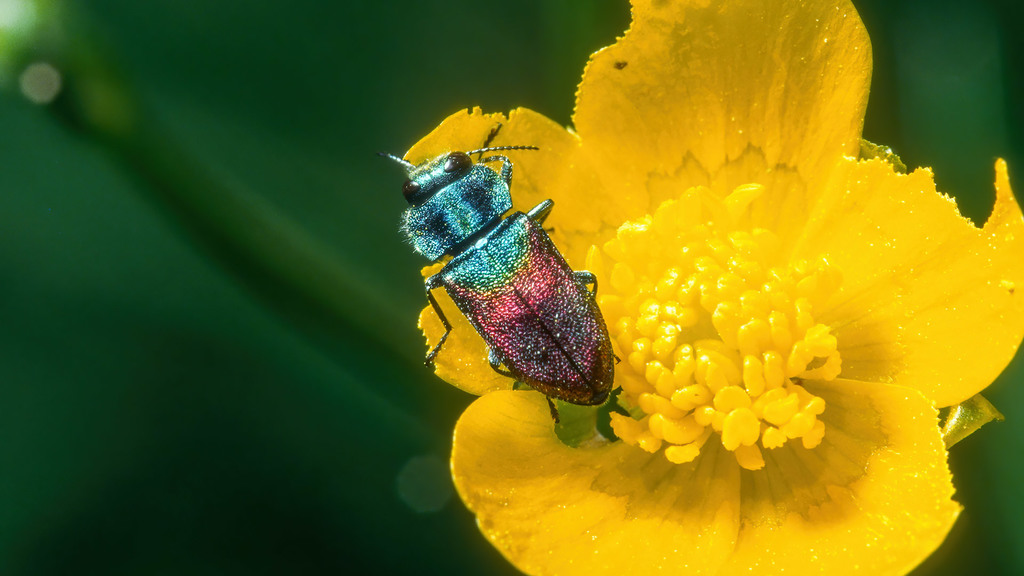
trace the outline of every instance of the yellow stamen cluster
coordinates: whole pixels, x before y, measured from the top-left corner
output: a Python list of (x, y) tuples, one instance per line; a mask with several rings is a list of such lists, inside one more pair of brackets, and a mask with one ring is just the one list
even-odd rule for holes
[(803, 380), (831, 380), (839, 376), (841, 363), (836, 340), (826, 325), (815, 322), (813, 313), (838, 287), (840, 276), (826, 261), (780, 263), (778, 237), (764, 229), (741, 230), (732, 224), (759, 190), (757, 186), (743, 186), (723, 201), (700, 189), (692, 190), (679, 199), (663, 203), (654, 215), (624, 225), (602, 250), (611, 262), (610, 269), (594, 248), (588, 258), (590, 267), (605, 270), (611, 286), (598, 299), (623, 362), (618, 367), (617, 381), (623, 390), (619, 400), (630, 409), (630, 416), (612, 413), (612, 427), (620, 439), (652, 453), (664, 449), (665, 458), (676, 463), (691, 462), (714, 432), (743, 468), (754, 470), (764, 467), (763, 449), (775, 449), (798, 437), (805, 449), (816, 447), (825, 435), (825, 424), (817, 418), (825, 409), (825, 401), (805, 390)]

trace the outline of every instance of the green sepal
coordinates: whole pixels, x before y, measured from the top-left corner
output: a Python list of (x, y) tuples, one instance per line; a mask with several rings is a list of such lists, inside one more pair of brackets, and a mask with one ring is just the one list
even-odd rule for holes
[(873, 143), (861, 138), (859, 158), (863, 160), (877, 158), (883, 159), (892, 165), (896, 172), (906, 174), (908, 171), (907, 167), (897, 154), (896, 155), (890, 147)]
[(1006, 418), (986, 399), (982, 395), (978, 394), (960, 404), (950, 407), (941, 431), (946, 448), (948, 449), (976, 431), (984, 425), (994, 420), (1002, 421)]
[(570, 447), (578, 447), (594, 439), (597, 434), (597, 420), (599, 407), (575, 405), (557, 400), (552, 400), (558, 409), (559, 420), (555, 425), (555, 432), (560, 441)]

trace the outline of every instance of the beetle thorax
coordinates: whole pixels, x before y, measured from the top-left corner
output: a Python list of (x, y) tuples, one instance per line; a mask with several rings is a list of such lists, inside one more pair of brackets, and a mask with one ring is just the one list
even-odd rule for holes
[(496, 172), (484, 165), (475, 164), (463, 173), (454, 175), (444, 172), (443, 165), (435, 160), (419, 166), (410, 173), (410, 179), (420, 185), (421, 193), (404, 213), (402, 219), (402, 229), (417, 252), (432, 260), (437, 260), (447, 254), (453, 254), (470, 241), (475, 239), (499, 222), (503, 214), (511, 209), (512, 205), (509, 188)]

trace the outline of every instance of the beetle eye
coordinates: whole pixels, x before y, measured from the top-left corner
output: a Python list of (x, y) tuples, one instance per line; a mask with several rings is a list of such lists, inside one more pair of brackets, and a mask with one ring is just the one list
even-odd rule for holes
[(452, 152), (447, 159), (444, 167), (444, 171), (450, 173), (463, 171), (471, 165), (472, 161), (468, 154), (461, 152)]
[(403, 195), (408, 202), (411, 198), (413, 196), (420, 191), (420, 185), (416, 182), (412, 180), (406, 180), (402, 187)]

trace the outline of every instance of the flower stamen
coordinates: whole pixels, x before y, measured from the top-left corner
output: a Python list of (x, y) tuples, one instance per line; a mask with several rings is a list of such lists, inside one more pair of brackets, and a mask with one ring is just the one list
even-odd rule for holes
[[(612, 413), (612, 427), (620, 439), (652, 453), (660, 451), (674, 464), (693, 461), (712, 434), (717, 434), (724, 448), (733, 452), (740, 466), (754, 471), (764, 466), (763, 449), (776, 449), (797, 438), (806, 449), (814, 448), (822, 442), (826, 429), (819, 417), (825, 410), (825, 401), (805, 390), (804, 380), (834, 380), (842, 369), (836, 338), (829, 327), (816, 321), (813, 312), (837, 290), (841, 276), (826, 260), (785, 262), (779, 257), (779, 238), (765, 229), (743, 230), (720, 217), (724, 213), (740, 221), (750, 201), (763, 191), (759, 185), (743, 185), (723, 200), (700, 188), (687, 191), (681, 199), (664, 202), (653, 215), (622, 225), (616, 237), (603, 246), (604, 256), (611, 260), (609, 289), (598, 298), (617, 348), (626, 361), (620, 370), (621, 401), (631, 415)], [(604, 258), (593, 248), (587, 258), (590, 269), (604, 269)], [(696, 217), (704, 205), (716, 218)]]

